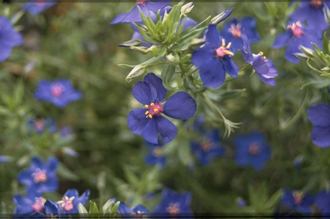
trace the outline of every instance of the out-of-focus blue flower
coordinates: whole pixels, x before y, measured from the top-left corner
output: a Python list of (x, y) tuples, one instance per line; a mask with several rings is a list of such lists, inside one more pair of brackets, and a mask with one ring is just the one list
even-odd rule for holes
[(299, 212), (307, 214), (308, 213), (312, 213), (311, 206), (314, 202), (314, 199), (310, 194), (295, 190), (293, 190), (285, 189), (281, 200), (281, 204), (293, 210), (297, 210)]
[(276, 68), (271, 60), (266, 58), (261, 51), (259, 54), (252, 54), (251, 51), (248, 39), (243, 30), (241, 37), (242, 41), (242, 45), (241, 52), (244, 59), (248, 64), (252, 65), (257, 75), (260, 79), (262, 81), (268, 85), (273, 86), (277, 85), (276, 84), (275, 80), (273, 78), (278, 76), (278, 73)]
[(192, 214), (190, 207), (192, 195), (190, 192), (184, 192), (178, 193), (168, 188), (165, 188), (162, 193), (161, 200), (159, 204), (154, 208), (153, 213), (156, 214), (160, 214), (163, 216), (174, 216), (180, 214)]
[(226, 72), (233, 77), (237, 77), (239, 69), (237, 65), (233, 61), (231, 57), (234, 55), (231, 48), (231, 41), (226, 45), (225, 39), (219, 35), (216, 25), (209, 25), (205, 35), (206, 39), (206, 43), (198, 49), (192, 53), (192, 62), (195, 66), (199, 68), (199, 74), (204, 85), (206, 87), (218, 88), (225, 82)]
[(166, 158), (167, 157), (163, 156), (163, 148), (164, 144), (159, 140), (158, 144), (152, 144), (148, 142), (145, 143), (146, 147), (148, 148), (149, 152), (145, 157), (145, 162), (150, 165), (158, 165), (162, 168), (165, 166), (166, 162)]
[(66, 147), (64, 147), (63, 150), (64, 153), (73, 157), (78, 157), (79, 155), (76, 151), (70, 148)]
[(150, 73), (145, 76), (144, 81), (137, 82), (133, 87), (133, 91), (132, 91), (134, 98), (146, 107), (144, 108), (139, 108), (131, 111), (128, 116), (127, 119), (128, 126), (133, 133), (139, 135), (143, 136), (145, 140), (153, 144), (158, 144), (158, 133), (159, 133), (164, 144), (165, 144), (173, 140), (177, 132), (176, 126), (166, 118), (161, 115), (164, 114), (172, 118), (183, 120), (191, 118), (195, 113), (197, 105), (195, 100), (188, 93), (180, 91), (171, 96), (164, 104), (162, 102), (165, 98), (166, 94), (166, 90), (162, 84), (162, 80), (153, 73)]
[(3, 16), (0, 16), (0, 62), (2, 62), (7, 59), (10, 55), (13, 47), (21, 45), (23, 42), (23, 38), (21, 34), (14, 29), (12, 24), (10, 20)]
[(64, 79), (58, 79), (53, 82), (46, 80), (40, 80), (38, 83), (38, 87), (36, 91), (35, 92), (34, 97), (39, 100), (52, 103), (58, 107), (61, 108), (65, 107), (67, 104), (73, 101), (78, 100), (82, 98), (82, 94), (77, 90), (72, 87), (72, 85), (71, 81)]
[(30, 3), (25, 3), (23, 7), (23, 10), (27, 11), (33, 15), (37, 15), (44, 11), (45, 10), (56, 4), (57, 0), (52, 0), (52, 2), (40, 0), (36, 0)]
[(14, 210), (14, 215), (30, 215), (36, 212), (40, 213), (44, 213), (44, 205), (46, 201), (46, 199), (44, 199), (40, 193), (36, 193), (32, 190), (28, 190), (26, 197), (24, 197), (21, 195), (17, 195), (13, 196), (14, 204), (15, 202), (16, 207)]
[(150, 12), (156, 12), (170, 4), (171, 0), (149, 0), (151, 1), (145, 0), (137, 0), (136, 6), (134, 6), (132, 10), (128, 13), (120, 14), (115, 17), (111, 22), (110, 24), (124, 23), (141, 22), (142, 20), (139, 9), (141, 10), (146, 17), (150, 17)]
[(236, 202), (239, 207), (245, 207), (246, 205), (245, 201), (240, 197), (238, 198), (237, 198)]
[(61, 137), (63, 138), (70, 137), (68, 136), (72, 135), (73, 131), (71, 127), (67, 126), (64, 127), (59, 130), (59, 132)]
[(300, 21), (295, 22), (297, 23), (291, 22), (287, 25), (287, 31), (284, 33), (279, 34), (276, 38), (272, 47), (272, 48), (276, 49), (281, 48), (287, 45), (288, 45), (285, 55), (285, 58), (289, 61), (293, 63), (298, 63), (301, 61), (295, 57), (294, 54), (297, 53), (301, 53), (300, 46), (303, 46), (307, 48), (314, 49), (313, 45), (310, 43), (315, 43), (318, 47), (322, 47), (321, 34), (317, 32), (313, 31), (315, 30), (310, 27), (307, 27), (301, 24)]
[(327, 22), (325, 20), (323, 9), (326, 6), (330, 7), (330, 3), (326, 1), (320, 0), (311, 0), (304, 2), (300, 2), (300, 4), (296, 11), (290, 15), (290, 18), (294, 21), (299, 21), (304, 22), (306, 21), (308, 26), (312, 27), (317, 31), (321, 32), (322, 33), (328, 26)]
[(31, 164), (30, 168), (26, 169), (23, 170), (19, 172), (18, 177), (19, 182), (27, 186), (27, 189), (39, 193), (45, 192), (56, 191), (58, 187), (58, 180), (56, 176), (56, 174), (58, 166), (58, 160), (54, 157), (49, 158), (45, 164), (42, 159), (38, 157), (33, 157), (31, 160)]
[(78, 204), (80, 203), (84, 205), (88, 200), (90, 193), (90, 192), (91, 191), (87, 190), (79, 197), (78, 191), (75, 189), (70, 189), (64, 194), (63, 199), (57, 202), (58, 208), (58, 212), (61, 214), (73, 214), (78, 213)]
[[(134, 216), (140, 217), (144, 217), (146, 215), (150, 213), (150, 211), (144, 207), (145, 206), (139, 204), (139, 205), (134, 206), (132, 209), (125, 204), (124, 202), (120, 201), (119, 207), (118, 208), (117, 213), (121, 214), (123, 216), (133, 217), (136, 218)], [(113, 198), (109, 201), (112, 202), (117, 202), (116, 198)]]
[(325, 212), (328, 216), (330, 212), (330, 192), (324, 191), (324, 190), (320, 192), (315, 196), (315, 203), (318, 208), (318, 210), (319, 208), (324, 215)]
[(225, 151), (223, 147), (221, 147), (220, 142), (220, 137), (219, 130), (215, 129), (213, 129), (204, 135), (204, 140), (201, 142), (191, 142), (191, 148), (192, 150), (196, 155), (199, 161), (202, 165), (206, 165), (210, 163), (212, 161), (213, 157), (218, 157), (224, 154)]
[(11, 159), (11, 157), (7, 156), (0, 155), (0, 163), (6, 163), (10, 161)]
[(309, 107), (308, 112), (308, 117), (311, 122), (314, 126), (312, 130), (311, 135), (313, 143), (320, 147), (329, 147), (330, 145), (330, 106), (325, 104), (320, 104), (318, 105)]
[(256, 25), (256, 19), (252, 17), (245, 17), (240, 20), (236, 19), (238, 18), (233, 18), (233, 19), (225, 23), (223, 29), (220, 33), (220, 34), (227, 42), (231, 42), (232, 44), (232, 51), (235, 53), (241, 47), (242, 41), (241, 34), (242, 36), (242, 29), (244, 29), (245, 34), (247, 37), (249, 43), (259, 42), (260, 38), (259, 34), (257, 33), (255, 29)]
[(40, 135), (44, 133), (47, 129), (50, 133), (53, 133), (57, 131), (57, 127), (53, 118), (48, 118), (50, 117), (43, 119), (32, 119), (32, 118), (28, 120), (28, 126), (30, 129), (30, 131), (32, 131)]
[(270, 158), (271, 154), (271, 150), (270, 148), (265, 141), (265, 140), (262, 134), (258, 132), (253, 132), (249, 135), (243, 136), (244, 135), (238, 136), (236, 137), (234, 142), (237, 149), (235, 155), (235, 160), (238, 165), (243, 167), (249, 165), (251, 165), (253, 169), (257, 170), (261, 170), (264, 166), (266, 161)]

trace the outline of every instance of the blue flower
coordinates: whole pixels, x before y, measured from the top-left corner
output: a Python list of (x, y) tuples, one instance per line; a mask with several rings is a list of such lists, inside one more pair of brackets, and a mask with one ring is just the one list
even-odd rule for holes
[(46, 200), (45, 204), (44, 205), (45, 214), (47, 215), (51, 215), (51, 219), (52, 218), (53, 218), (52, 216), (55, 216), (59, 214), (58, 208), (58, 204), (53, 202), (49, 200)]
[(264, 166), (266, 161), (270, 158), (271, 154), (271, 150), (270, 148), (266, 143), (264, 138), (262, 134), (258, 132), (253, 132), (249, 135), (245, 136), (237, 136), (234, 141), (236, 146), (237, 150), (235, 154), (235, 160), (238, 165), (243, 167), (249, 165), (250, 165), (256, 170), (261, 170)]
[(21, 45), (23, 42), (23, 38), (19, 32), (18, 32), (14, 29), (10, 20), (3, 16), (0, 16), (0, 62), (2, 62), (7, 59), (10, 55), (13, 47)]
[(56, 191), (58, 187), (58, 180), (56, 176), (56, 172), (58, 167), (58, 161), (56, 158), (52, 157), (47, 160), (47, 163), (44, 163), (42, 159), (38, 157), (33, 157), (31, 160), (31, 165), (29, 169), (25, 169), (19, 172), (18, 177), (19, 182), (27, 186), (27, 189), (39, 193), (45, 192)]
[(171, 0), (152, 0), (148, 1), (148, 0), (143, 1), (141, 0), (137, 0), (137, 5), (133, 7), (133, 9), (128, 13), (120, 14), (115, 17), (111, 22), (110, 24), (124, 23), (141, 22), (142, 20), (139, 9), (141, 10), (146, 17), (150, 17), (150, 12), (156, 12), (170, 4)]
[(244, 59), (248, 64), (252, 65), (259, 79), (268, 85), (273, 86), (277, 85), (276, 84), (275, 80), (273, 78), (279, 75), (276, 68), (271, 60), (266, 58), (261, 51), (259, 54), (252, 54), (250, 48), (249, 41), (243, 30), (241, 37), (242, 41), (242, 45), (241, 52)]
[(166, 94), (166, 90), (162, 84), (162, 80), (153, 73), (150, 73), (145, 76), (144, 81), (137, 82), (133, 87), (133, 97), (146, 107), (133, 110), (128, 114), (127, 120), (128, 126), (133, 133), (144, 137), (147, 142), (154, 144), (158, 144), (158, 133), (159, 133), (164, 144), (165, 144), (173, 140), (177, 132), (176, 126), (166, 118), (161, 115), (164, 114), (172, 118), (183, 120), (191, 118), (195, 113), (197, 105), (195, 100), (187, 92), (178, 92), (173, 95), (164, 103), (162, 102), (165, 98)]
[(57, 202), (59, 215), (60, 214), (73, 214), (78, 213), (78, 204), (80, 203), (84, 205), (88, 200), (90, 193), (90, 192), (91, 191), (87, 190), (79, 197), (78, 191), (75, 189), (70, 189), (64, 194), (63, 199)]
[(213, 157), (218, 157), (224, 154), (225, 151), (223, 147), (221, 147), (220, 142), (220, 135), (218, 129), (214, 129), (205, 134), (204, 139), (202, 142), (191, 142), (191, 148), (192, 150), (196, 155), (199, 161), (202, 165), (206, 165), (210, 163)]
[(320, 147), (329, 147), (330, 145), (330, 106), (325, 104), (320, 104), (318, 105), (309, 107), (308, 112), (308, 117), (314, 126), (312, 130), (311, 135), (313, 143)]
[(46, 80), (40, 80), (38, 83), (38, 88), (35, 92), (34, 96), (35, 98), (43, 101), (52, 103), (58, 107), (61, 108), (65, 107), (67, 104), (73, 101), (78, 100), (82, 98), (82, 94), (77, 90), (76, 90), (72, 87), (72, 83), (68, 80), (64, 79), (58, 79), (53, 82)]
[(233, 19), (225, 23), (223, 29), (220, 33), (220, 34), (227, 42), (231, 42), (232, 44), (232, 51), (235, 53), (239, 48), (240, 50), (240, 46), (242, 43), (242, 39), (241, 37), (242, 29), (244, 29), (246, 35), (249, 43), (259, 42), (260, 38), (259, 34), (255, 31), (256, 22), (255, 18), (251, 17), (245, 17), (240, 20), (236, 19), (238, 18), (233, 18)]
[(303, 25), (298, 21), (295, 23), (290, 22), (288, 26), (287, 24), (287, 31), (284, 33), (279, 34), (276, 38), (272, 47), (272, 48), (277, 49), (283, 47), (288, 44), (288, 46), (285, 54), (285, 58), (289, 61), (293, 63), (299, 63), (300, 60), (295, 57), (294, 54), (297, 53), (301, 53), (300, 48), (298, 47), (303, 46), (311, 49), (315, 49), (311, 43), (315, 43), (318, 47), (322, 46), (321, 36), (322, 35), (317, 32), (314, 31), (314, 30)]
[(306, 21), (308, 26), (313, 27), (316, 31), (323, 32), (328, 26), (327, 22), (326, 22), (324, 17), (323, 8), (326, 6), (330, 6), (330, 3), (320, 0), (309, 0), (311, 1), (302, 2), (301, 1), (299, 6), (294, 13), (290, 15), (290, 18), (294, 21), (299, 21), (304, 22)]
[(49, 118), (49, 117), (45, 119), (32, 119), (32, 118), (28, 120), (28, 127), (36, 133), (40, 135), (44, 133), (47, 129), (50, 133), (53, 133), (57, 131), (57, 127), (53, 118)]
[(295, 190), (293, 190), (285, 189), (281, 200), (281, 204), (293, 210), (297, 210), (299, 212), (307, 214), (308, 213), (312, 213), (311, 206), (314, 202), (314, 199), (310, 194)]
[(6, 163), (10, 161), (11, 159), (11, 157), (7, 156), (0, 155), (0, 165), (2, 163)]
[(16, 208), (14, 210), (14, 214), (17, 215), (30, 215), (37, 212), (40, 213), (44, 213), (44, 205), (46, 201), (46, 199), (42, 197), (42, 195), (38, 193), (33, 192), (33, 190), (28, 190), (26, 197), (24, 197), (21, 195), (17, 195), (13, 196), (13, 200), (16, 206)]
[(36, 1), (32, 3), (28, 3), (24, 4), (23, 9), (23, 10), (27, 11), (33, 15), (37, 15), (41, 13), (43, 11), (47, 9), (56, 4), (57, 0), (53, 0), (53, 2), (47, 2), (40, 0), (36, 0)]
[(239, 69), (237, 65), (233, 61), (231, 57), (234, 55), (230, 48), (231, 44), (232, 43), (228, 43), (226, 47), (225, 39), (219, 35), (216, 25), (209, 25), (205, 35), (206, 39), (206, 43), (201, 47), (192, 53), (192, 62), (195, 66), (199, 68), (199, 74), (204, 85), (206, 87), (218, 88), (225, 82), (226, 72), (233, 77), (237, 77)]
[(145, 157), (145, 162), (150, 165), (158, 165), (162, 168), (165, 166), (166, 162), (166, 157), (162, 155), (163, 153), (163, 147), (164, 145), (159, 139), (158, 144), (152, 144), (148, 142), (145, 143), (145, 144), (149, 150), (149, 152)]
[(240, 197), (236, 199), (236, 204), (240, 207), (245, 207), (246, 205), (245, 201)]
[(325, 213), (329, 214), (330, 212), (330, 192), (324, 191), (324, 190), (320, 192), (315, 196), (315, 203), (318, 208), (319, 209), (320, 209), (322, 213)]
[(71, 127), (70, 126), (66, 126), (62, 128), (59, 130), (59, 132), (61, 137), (64, 138), (71, 136), (73, 132)]
[(157, 205), (153, 211), (154, 214), (160, 214), (163, 216), (173, 216), (179, 214), (192, 214), (192, 212), (190, 208), (191, 200), (192, 196), (190, 192), (184, 192), (178, 193), (168, 188), (165, 188), (162, 193), (161, 200), (159, 204)]

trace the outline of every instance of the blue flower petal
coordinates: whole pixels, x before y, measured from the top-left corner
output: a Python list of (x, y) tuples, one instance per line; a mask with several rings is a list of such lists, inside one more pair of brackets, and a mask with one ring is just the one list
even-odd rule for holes
[(326, 127), (314, 126), (311, 133), (313, 143), (320, 147), (329, 147), (330, 145), (330, 126)]
[(164, 113), (168, 116), (176, 119), (185, 120), (190, 118), (195, 114), (197, 106), (195, 99), (191, 97), (188, 93), (181, 91), (182, 92), (178, 92), (173, 95), (166, 101), (163, 109)]
[(221, 44), (219, 32), (217, 28), (217, 26), (212, 24), (213, 25), (209, 25), (209, 26), (206, 33), (206, 41), (212, 45), (214, 47), (212, 48), (217, 48), (221, 46)]
[(322, 213), (330, 213), (330, 207), (329, 209), (330, 203), (330, 194), (328, 193), (324, 190), (320, 192), (316, 195), (315, 200), (315, 202), (316, 206), (320, 209)]
[(133, 133), (138, 135), (142, 135), (144, 129), (150, 119), (148, 118), (146, 118), (145, 113), (147, 110), (146, 108), (137, 108), (139, 109), (132, 110), (128, 115), (127, 120), (128, 126)]
[(213, 58), (207, 61), (200, 67), (199, 72), (202, 81), (205, 87), (211, 87), (215, 89), (219, 87), (224, 83), (226, 74), (223, 64), (217, 57), (213, 57)]
[(154, 0), (146, 2), (145, 6), (151, 11), (156, 12), (161, 9), (165, 8), (167, 6), (171, 3), (171, 0)]
[(57, 158), (53, 157), (49, 158), (46, 165), (47, 173), (50, 175), (55, 175), (58, 167), (58, 162)]
[(80, 197), (77, 197), (76, 201), (78, 206), (78, 203), (80, 203), (84, 205), (86, 204), (89, 198), (90, 194), (90, 190), (86, 190)]
[(148, 82), (149, 83), (156, 89), (157, 93), (157, 100), (158, 102), (162, 102), (165, 98), (166, 94), (166, 90), (164, 86), (163, 87), (162, 79), (157, 76), (153, 73), (150, 73), (145, 76), (144, 81)]
[(145, 81), (139, 81), (134, 85), (132, 89), (132, 93), (136, 100), (138, 100), (141, 104), (146, 105), (148, 105), (155, 102), (157, 98), (157, 90), (154, 86), (149, 83)]
[(49, 214), (58, 215), (58, 208), (57, 204), (49, 200), (46, 200), (45, 205), (44, 203), (45, 213), (51, 215)]
[(119, 214), (131, 214), (132, 212), (132, 210), (123, 202), (121, 200), (117, 211)]
[(175, 137), (177, 133), (177, 131), (176, 127), (172, 122), (165, 118), (161, 116), (157, 117), (156, 116), (158, 131), (160, 134), (164, 143), (165, 144), (173, 140)]
[(138, 213), (138, 211), (142, 213), (143, 214), (150, 213), (150, 211), (142, 205), (139, 204), (139, 205), (134, 206), (132, 209), (133, 212)]
[(287, 30), (287, 32), (279, 34), (276, 38), (272, 47), (270, 48), (276, 49), (286, 46), (289, 42), (292, 37), (292, 33), (291, 35)]
[(18, 174), (17, 178), (20, 183), (26, 185), (26, 186), (30, 186), (33, 182), (32, 176), (33, 172), (32, 170), (28, 169), (23, 169), (25, 170), (21, 170)]
[(238, 76), (239, 67), (235, 64), (231, 57), (226, 56), (223, 58), (223, 62), (222, 62), (224, 67), (226, 71), (230, 76), (235, 78), (236, 77)]
[(154, 116), (152, 119), (148, 118), (148, 121), (142, 133), (142, 135), (145, 139), (147, 141), (150, 143), (157, 144), (158, 142), (158, 129), (156, 120), (159, 118), (163, 117), (161, 116)]
[(7, 59), (10, 55), (12, 50), (12, 47), (5, 45), (1, 43), (0, 44), (0, 62), (2, 62)]
[(321, 126), (325, 127), (330, 126), (330, 106), (325, 104), (320, 104), (318, 105), (309, 107), (308, 112), (307, 110), (309, 120), (311, 121), (314, 126)]
[(111, 22), (110, 24), (113, 24), (122, 23), (126, 17), (127, 17), (128, 13), (123, 13), (125, 14), (120, 14), (116, 16), (115, 17)]
[(77, 197), (78, 198), (79, 195), (77, 190), (75, 189), (70, 189), (68, 190), (67, 191), (63, 196), (64, 197), (69, 197), (67, 198), (75, 197), (74, 201)]
[(12, 47), (21, 45), (23, 42), (23, 38), (21, 34), (15, 30), (11, 30), (4, 33), (1, 33), (0, 42), (0, 44), (4, 43), (6, 45)]
[(192, 63), (197, 67), (201, 67), (204, 63), (209, 61), (209, 60), (214, 58), (215, 50), (211, 44), (207, 43), (198, 49), (193, 51), (191, 59)]

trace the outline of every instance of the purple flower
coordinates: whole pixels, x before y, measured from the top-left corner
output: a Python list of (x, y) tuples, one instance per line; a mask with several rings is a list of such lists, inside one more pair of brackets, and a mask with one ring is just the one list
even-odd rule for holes
[(315, 197), (315, 203), (318, 208), (319, 209), (320, 209), (322, 213), (326, 213), (329, 214), (330, 212), (330, 193), (326, 191), (322, 190), (324, 191), (319, 192)]
[(78, 191), (75, 189), (70, 189), (64, 194), (63, 199), (57, 202), (58, 208), (58, 212), (61, 214), (73, 214), (78, 213), (78, 204), (80, 203), (84, 205), (88, 200), (90, 193), (90, 192), (91, 191), (87, 190), (79, 197)]
[(231, 42), (232, 44), (232, 51), (235, 52), (239, 49), (240, 49), (240, 45), (242, 44), (242, 39), (241, 37), (242, 33), (242, 29), (244, 29), (246, 35), (249, 43), (259, 42), (260, 38), (259, 34), (255, 31), (256, 22), (255, 18), (251, 17), (245, 17), (240, 20), (236, 19), (238, 18), (233, 18), (233, 19), (225, 23), (223, 29), (220, 33), (220, 34), (227, 42)]
[(127, 119), (128, 126), (133, 133), (144, 137), (147, 142), (154, 144), (158, 144), (158, 133), (159, 133), (164, 144), (165, 144), (173, 140), (177, 132), (176, 126), (166, 118), (161, 115), (164, 114), (169, 117), (177, 119), (184, 120), (191, 118), (195, 113), (197, 107), (196, 102), (188, 93), (180, 91), (171, 96), (165, 103), (161, 102), (165, 99), (166, 91), (162, 84), (162, 80), (153, 73), (150, 73), (145, 76), (144, 81), (137, 82), (133, 87), (133, 95), (139, 102), (145, 106), (145, 108), (139, 108), (131, 111), (128, 116)]
[(293, 55), (296, 53), (301, 53), (300, 48), (298, 47), (303, 46), (311, 49), (315, 49), (311, 43), (315, 43), (318, 47), (322, 47), (322, 43), (320, 39), (322, 35), (312, 29), (307, 27), (303, 25), (298, 21), (296, 23), (292, 23), (292, 22), (288, 25), (287, 26), (287, 31), (284, 33), (279, 34), (276, 38), (272, 47), (272, 48), (277, 49), (283, 47), (288, 44), (288, 46), (285, 54), (285, 58), (289, 61), (293, 63), (299, 63), (299, 59), (298, 59)]
[(237, 65), (233, 61), (231, 57), (234, 55), (231, 49), (230, 50), (231, 43), (228, 43), (226, 47), (225, 39), (219, 35), (216, 25), (209, 25), (205, 35), (206, 39), (206, 43), (201, 47), (192, 53), (192, 62), (195, 66), (199, 68), (199, 74), (204, 85), (206, 87), (218, 88), (225, 82), (226, 72), (233, 77), (237, 77), (239, 69)]
[(13, 198), (13, 200), (16, 206), (14, 213), (16, 215), (30, 215), (34, 213), (44, 213), (44, 205), (46, 201), (46, 199), (42, 197), (42, 195), (38, 193), (33, 192), (33, 190), (28, 190), (26, 197), (24, 197), (21, 195), (15, 195)]
[(29, 119), (28, 122), (28, 127), (36, 133), (40, 135), (44, 133), (47, 129), (50, 133), (53, 133), (57, 131), (57, 127), (53, 118), (47, 117), (49, 118), (43, 119)]
[(316, 31), (323, 32), (328, 26), (327, 22), (326, 22), (324, 17), (323, 8), (326, 6), (330, 6), (329, 2), (327, 2), (320, 0), (309, 0), (311, 1), (302, 2), (301, 1), (299, 6), (294, 13), (290, 15), (290, 18), (294, 21), (299, 21), (304, 22), (306, 21), (308, 26), (313, 27)]
[(235, 154), (235, 160), (238, 165), (243, 167), (249, 165), (251, 165), (253, 169), (257, 170), (261, 170), (264, 166), (266, 161), (270, 158), (271, 154), (271, 150), (270, 148), (266, 143), (264, 138), (262, 134), (258, 132), (253, 132), (249, 135), (245, 136), (237, 136), (234, 141), (236, 146), (237, 150)]
[(18, 32), (14, 29), (10, 20), (3, 16), (0, 16), (0, 62), (2, 62), (7, 59), (10, 55), (13, 47), (21, 45), (23, 42), (23, 38), (19, 32)]
[(49, 158), (45, 164), (42, 159), (38, 157), (33, 157), (31, 160), (31, 164), (30, 168), (26, 169), (23, 170), (19, 172), (18, 177), (19, 182), (27, 186), (27, 189), (39, 193), (45, 192), (56, 191), (58, 187), (58, 180), (56, 177), (56, 173), (58, 166), (58, 160), (54, 157)]
[(180, 214), (192, 214), (192, 212), (190, 208), (191, 200), (192, 196), (190, 192), (184, 192), (178, 193), (168, 188), (165, 188), (162, 193), (161, 200), (159, 204), (154, 208), (153, 213), (158, 214), (164, 215), (165, 216), (167, 215), (172, 216)]
[(329, 106), (325, 104), (320, 104), (318, 105), (309, 107), (308, 112), (308, 117), (314, 126), (312, 130), (311, 135), (313, 143), (320, 147), (329, 147), (330, 145), (330, 106)]
[(202, 165), (206, 165), (210, 163), (213, 158), (214, 157), (218, 157), (224, 154), (225, 151), (223, 147), (221, 147), (220, 142), (220, 135), (218, 129), (214, 129), (209, 132), (205, 134), (204, 139), (202, 142), (191, 142), (191, 148), (192, 150), (196, 155), (199, 161)]
[(156, 12), (170, 4), (171, 0), (153, 0), (147, 1), (137, 0), (137, 5), (133, 7), (133, 8), (129, 13), (121, 14), (117, 15), (111, 22), (110, 24), (124, 23), (141, 22), (142, 20), (139, 9), (141, 10), (146, 17), (150, 17), (150, 12)]
[(268, 85), (273, 86), (277, 85), (276, 84), (275, 80), (273, 78), (279, 75), (276, 68), (271, 60), (266, 58), (261, 51), (259, 54), (252, 54), (250, 48), (249, 41), (247, 37), (243, 32), (241, 36), (242, 41), (242, 45), (241, 52), (244, 59), (248, 64), (252, 65), (259, 79)]
[(78, 100), (82, 98), (82, 94), (77, 90), (72, 87), (72, 83), (68, 80), (64, 79), (58, 79), (53, 82), (46, 80), (40, 80), (38, 83), (38, 88), (35, 92), (34, 96), (35, 98), (43, 101), (52, 103), (58, 107), (61, 108), (65, 107), (67, 104), (73, 101)]
[(56, 4), (57, 0), (52, 0), (53, 2), (38, 0), (36, 0), (32, 3), (25, 3), (23, 7), (23, 10), (30, 12), (33, 15), (37, 15), (43, 11), (47, 9)]
[(307, 193), (301, 192), (301, 191), (285, 189), (282, 196), (281, 203), (282, 205), (294, 210), (296, 210), (299, 212), (307, 214), (308, 213), (312, 213), (311, 206), (314, 202), (314, 200), (312, 196)]
[(158, 144), (152, 144), (148, 142), (145, 143), (145, 144), (149, 150), (149, 152), (145, 157), (145, 162), (150, 165), (158, 165), (162, 168), (165, 166), (166, 162), (166, 157), (162, 155), (163, 153), (163, 148), (164, 144), (160, 141), (159, 140)]

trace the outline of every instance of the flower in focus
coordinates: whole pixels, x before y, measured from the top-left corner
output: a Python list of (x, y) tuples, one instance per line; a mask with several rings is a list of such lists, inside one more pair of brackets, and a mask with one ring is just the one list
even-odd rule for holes
[(318, 31), (321, 33), (326, 29), (327, 29), (328, 25), (326, 21), (324, 16), (323, 9), (326, 6), (330, 7), (330, 3), (322, 0), (311, 0), (304, 2), (300, 2), (300, 4), (296, 11), (290, 15), (290, 18), (294, 21), (299, 21), (304, 22), (306, 21), (308, 26), (312, 27), (316, 30), (314, 31)]
[(220, 142), (220, 135), (218, 129), (214, 129), (209, 132), (205, 134), (204, 139), (202, 142), (191, 142), (191, 148), (192, 150), (196, 155), (199, 161), (202, 165), (206, 165), (210, 163), (212, 161), (213, 157), (218, 157), (224, 154), (225, 151), (223, 147), (221, 147)]
[(36, 133), (40, 135), (44, 133), (47, 129), (50, 133), (52, 133), (56, 132), (57, 128), (57, 127), (53, 118), (49, 118), (49, 117), (45, 119), (29, 119), (28, 121), (28, 125), (29, 129)]
[(266, 143), (264, 138), (261, 133), (257, 132), (253, 132), (249, 135), (245, 136), (237, 136), (235, 139), (235, 145), (237, 149), (235, 155), (235, 160), (238, 165), (243, 167), (249, 165), (250, 165), (256, 170), (261, 170), (264, 166), (266, 161), (270, 158), (271, 154), (271, 150), (270, 148)]
[(295, 57), (294, 54), (297, 53), (301, 53), (300, 46), (308, 47), (306, 48), (314, 49), (312, 43), (316, 44), (320, 49), (322, 47), (321, 34), (317, 32), (313, 31), (315, 30), (310, 27), (306, 27), (299, 21), (296, 22), (292, 22), (287, 25), (287, 31), (284, 33), (279, 34), (276, 38), (272, 47), (272, 48), (276, 49), (281, 48), (287, 45), (288, 45), (285, 55), (285, 58), (289, 61), (293, 63), (299, 63), (300, 60)]
[(192, 214), (192, 212), (190, 208), (191, 200), (192, 196), (190, 192), (184, 192), (178, 193), (168, 188), (165, 188), (162, 193), (161, 200), (159, 204), (154, 208), (153, 213), (158, 214), (173, 216), (180, 214)]
[(330, 212), (330, 192), (323, 190), (324, 191), (320, 191), (315, 197), (315, 203), (318, 208), (319, 209), (320, 209), (322, 213), (326, 213), (329, 214)]
[(241, 52), (244, 59), (248, 64), (252, 65), (259, 79), (268, 85), (273, 86), (277, 85), (276, 84), (275, 80), (273, 78), (278, 76), (278, 73), (276, 68), (271, 60), (266, 58), (261, 51), (259, 54), (252, 54), (251, 51), (248, 39), (243, 30), (241, 37), (243, 43), (242, 45)]
[(313, 143), (320, 147), (329, 147), (330, 145), (330, 106), (325, 104), (320, 104), (318, 105), (309, 107), (308, 112), (308, 117), (311, 122), (314, 126), (312, 130), (311, 135)]
[(298, 212), (305, 213), (312, 213), (311, 205), (314, 203), (314, 200), (312, 196), (307, 193), (305, 193), (301, 191), (285, 189), (281, 200), (281, 204), (293, 210), (297, 210)]
[(58, 167), (58, 160), (54, 157), (49, 158), (45, 164), (42, 159), (38, 157), (33, 157), (31, 160), (31, 165), (29, 169), (25, 169), (19, 172), (18, 177), (19, 182), (27, 186), (27, 189), (39, 193), (45, 192), (56, 191), (58, 187), (58, 180), (56, 176), (56, 172)]
[(84, 205), (88, 200), (90, 193), (90, 192), (91, 191), (87, 190), (79, 197), (78, 191), (75, 189), (70, 189), (64, 194), (63, 199), (57, 202), (58, 207), (58, 211), (61, 215), (61, 213), (66, 214), (73, 214), (78, 213), (78, 204), (80, 203)]
[(82, 94), (77, 90), (72, 87), (72, 83), (68, 80), (64, 79), (59, 79), (52, 82), (51, 82), (47, 80), (40, 80), (38, 83), (38, 87), (36, 91), (35, 92), (34, 97), (39, 100), (52, 103), (58, 107), (61, 108), (65, 107), (67, 104), (73, 101), (78, 100), (82, 98)]
[(28, 214), (32, 214), (37, 212), (40, 213), (44, 213), (44, 205), (46, 201), (46, 199), (41, 196), (41, 194), (33, 192), (33, 190), (28, 190), (26, 197), (24, 197), (21, 195), (15, 195), (13, 198), (14, 202), (16, 206), (15, 211), (14, 209), (14, 214), (24, 214), (24, 215)]
[(10, 55), (13, 47), (21, 45), (23, 42), (23, 38), (21, 34), (14, 29), (10, 20), (3, 16), (0, 16), (0, 62), (2, 62), (7, 59)]
[(145, 143), (145, 144), (149, 150), (149, 152), (145, 157), (145, 162), (150, 165), (158, 165), (162, 168), (165, 166), (166, 162), (166, 158), (163, 154), (163, 148), (164, 144), (159, 140), (158, 144), (152, 144), (148, 142)]
[(153, 73), (150, 73), (145, 76), (144, 81), (137, 82), (133, 87), (133, 91), (132, 91), (134, 98), (146, 107), (144, 108), (139, 108), (131, 111), (128, 115), (127, 120), (128, 126), (133, 133), (144, 137), (147, 142), (154, 144), (158, 144), (158, 133), (159, 133), (164, 144), (165, 144), (173, 140), (177, 132), (176, 126), (166, 118), (161, 115), (164, 114), (169, 117), (177, 119), (184, 120), (191, 118), (195, 113), (197, 105), (195, 100), (188, 93), (180, 91), (171, 96), (165, 103), (161, 102), (165, 99), (166, 91), (162, 84), (162, 80)]
[(234, 55), (231, 49), (231, 43), (226, 44), (225, 39), (219, 35), (216, 25), (209, 25), (205, 35), (206, 39), (206, 43), (198, 49), (192, 53), (192, 62), (195, 66), (199, 68), (199, 74), (204, 85), (206, 87), (218, 88), (225, 82), (226, 72), (233, 77), (237, 77), (239, 69), (237, 65), (233, 61), (231, 57)]
[(156, 12), (170, 4), (171, 0), (136, 0), (136, 4), (130, 12), (122, 14), (117, 15), (111, 22), (110, 24), (124, 23), (141, 22), (142, 20), (139, 9), (141, 10), (146, 17), (150, 17), (150, 12)]
[(242, 43), (242, 39), (241, 37), (242, 33), (242, 29), (244, 29), (246, 35), (249, 43), (259, 42), (260, 38), (259, 34), (257, 33), (255, 29), (256, 25), (256, 19), (252, 17), (245, 17), (240, 20), (239, 20), (235, 18), (225, 23), (223, 29), (220, 33), (220, 34), (227, 42), (231, 42), (232, 44), (232, 51), (235, 53), (239, 48), (240, 50), (240, 46)]
[(56, 4), (57, 0), (53, 0), (53, 2), (46, 2), (42, 0), (36, 0), (33, 2), (29, 3), (25, 3), (23, 7), (23, 10), (27, 11), (33, 15), (37, 15), (44, 11), (45, 10)]

